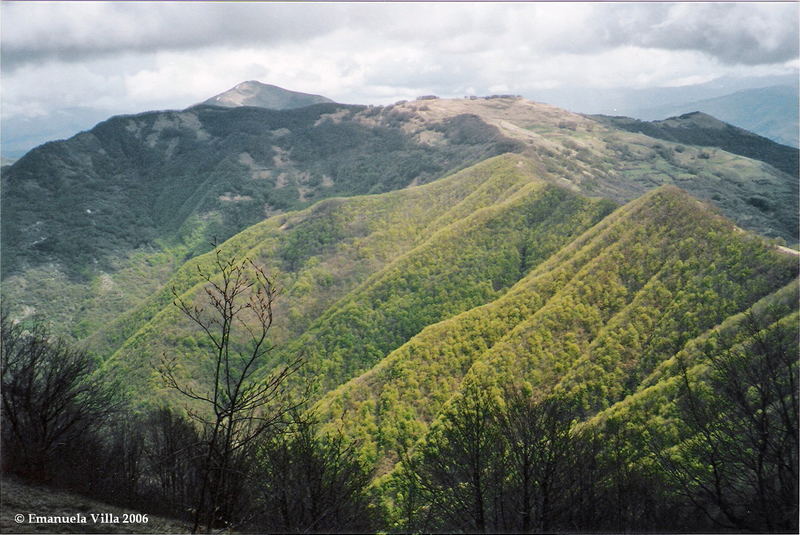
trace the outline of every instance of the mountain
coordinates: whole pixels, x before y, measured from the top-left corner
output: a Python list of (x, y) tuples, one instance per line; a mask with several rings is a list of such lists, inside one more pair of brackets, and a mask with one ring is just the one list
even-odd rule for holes
[[(89, 264), (106, 265), (110, 256), (160, 239), (180, 235), (188, 218), (200, 218), (199, 225), (212, 228), (205, 235), (224, 239), (271, 214), (304, 205), (324, 197), (381, 192), (431, 180), (446, 171), (514, 147), (493, 128), (476, 119), (445, 117), (426, 126), (441, 136), (441, 143), (426, 143), (404, 131), (393, 110), (326, 104), (292, 110), (269, 110), (261, 108), (223, 108), (203, 106), (180, 112), (156, 112), (112, 118), (64, 142), (53, 142), (33, 150), (12, 165), (4, 176), (4, 250), (4, 273), (19, 266), (56, 260), (74, 273)], [(198, 221), (187, 232), (196, 232)]]
[[(89, 130), (98, 123), (108, 118), (109, 112), (85, 106), (59, 109), (46, 115), (33, 117), (16, 116), (4, 117), (0, 126), (3, 141), (1, 149), (3, 158), (18, 159), (33, 148), (50, 141), (69, 138), (80, 132)], [(288, 109), (302, 107), (320, 103), (332, 103), (333, 101), (322, 96), (291, 91), (255, 81), (241, 83), (225, 92), (206, 100), (203, 104), (226, 107), (249, 106), (265, 107), (271, 109)]]
[(749, 309), (762, 299), (783, 301), (789, 305), (785, 318), (796, 312), (797, 261), (737, 232), (735, 228), (674, 188), (667, 186), (617, 211), (529, 272), (497, 300), (428, 327), (365, 373), (326, 395), (319, 404), (323, 420), (331, 422), (331, 428), (342, 429), (362, 445), (364, 455), (386, 471), (397, 460), (395, 453), (424, 440), (430, 425), (457, 399), (463, 386), (478, 381), (488, 391), (511, 384), (526, 385), (540, 396), (559, 390), (577, 398), (587, 418), (614, 407), (675, 376), (676, 366), (664, 367), (677, 354), (691, 349), (727, 318)]
[[(277, 305), (275, 337), (283, 348), (272, 357), (278, 362), (297, 351), (310, 354), (304, 373), (320, 378), (326, 390), (367, 369), (427, 325), (482, 304), (503, 294), (517, 279), (615, 207), (610, 201), (586, 199), (537, 178), (536, 165), (522, 156), (506, 155), (488, 160), (434, 183), (380, 195), (324, 201), (304, 211), (273, 217), (236, 236), (223, 245), (226, 254), (251, 257), (267, 267), (284, 290), (285, 299)], [(158, 354), (169, 346), (194, 347), (185, 340), (197, 336), (184, 328), (171, 300), (173, 288), (191, 300), (198, 289), (198, 266), (208, 266), (213, 257), (205, 254), (184, 266), (166, 286), (145, 305), (92, 338), (93, 347), (101, 354), (114, 354), (106, 364), (120, 369), (131, 388), (143, 389), (153, 368), (143, 347), (152, 348)], [(202, 374), (189, 366), (187, 373)]]
[(333, 101), (323, 96), (309, 94), (287, 90), (276, 86), (255, 81), (245, 81), (222, 93), (206, 100), (202, 104), (211, 106), (230, 107), (252, 106), (278, 110), (299, 108), (316, 104), (327, 103), (333, 103)]
[[(792, 123), (796, 124), (798, 100), (798, 74), (794, 72), (786, 75), (732, 77), (725, 76), (702, 83), (692, 83), (667, 87), (627, 88), (567, 87), (535, 90), (525, 97), (548, 103), (580, 113), (629, 116), (644, 120), (655, 120), (699, 110), (770, 138), (767, 133), (750, 128), (758, 122), (758, 115), (751, 112), (748, 108), (760, 108), (767, 116), (776, 120), (776, 132), (791, 129)], [(722, 108), (708, 109), (691, 104), (701, 102), (710, 102), (716, 99), (734, 105), (745, 104), (741, 109), (726, 105)], [(735, 93), (752, 91), (750, 98), (736, 103)], [(749, 116), (750, 122), (741, 124), (734, 119)], [(781, 88), (792, 88), (788, 95), (782, 92)], [(781, 109), (785, 111), (785, 116), (773, 113)], [(762, 98), (756, 97), (760, 91), (764, 91)], [(777, 142), (786, 143), (778, 138)]]
[[(52, 317), (59, 330), (81, 337), (109, 318), (159, 287), (185, 260), (209, 249), (212, 241), (221, 241), (271, 215), (306, 206), (321, 198), (380, 192), (428, 182), (449, 171), (516, 147), (494, 128), (472, 117), (444, 117), (425, 126), (430, 132), (405, 132), (400, 114), (390, 108), (322, 104), (293, 110), (200, 106), (183, 112), (156, 112), (112, 118), (69, 140), (46, 144), (30, 152), (2, 173), (2, 269), (5, 295), (25, 309)], [(76, 314), (97, 297), (96, 312)], [(426, 135), (438, 141), (427, 143)]]
[[(750, 122), (740, 123), (731, 113), (734, 109), (726, 108), (726, 112), (684, 104), (724, 97), (743, 90), (783, 86), (797, 87), (797, 74), (775, 76), (747, 77), (724, 77), (705, 83), (680, 86), (643, 89), (599, 89), (590, 87), (538, 90), (525, 95), (532, 100), (546, 102), (562, 108), (582, 113), (631, 116), (644, 120), (662, 119), (696, 110), (700, 110), (784, 144), (798, 146), (790, 141), (797, 137), (797, 130), (787, 118), (796, 116), (797, 98), (789, 104), (785, 116), (769, 113), (771, 126), (765, 126), (770, 130), (762, 130), (758, 124), (758, 116), (752, 115)], [(99, 112), (93, 108), (64, 108), (43, 116), (31, 117), (4, 117), (1, 125), (3, 142), (0, 148), (2, 156), (16, 159), (35, 147), (48, 141), (66, 138), (91, 127), (108, 116), (111, 112)], [(653, 103), (673, 108), (658, 111), (655, 115), (646, 112), (653, 107)], [(128, 113), (132, 110), (120, 110), (115, 113)], [(747, 106), (754, 106), (752, 101)]]
[(800, 172), (800, 161), (797, 150), (786, 145), (782, 145), (763, 137), (726, 123), (702, 112), (692, 112), (676, 117), (671, 117), (664, 120), (647, 122), (624, 117), (593, 116), (594, 118), (625, 130), (643, 133), (649, 136), (674, 142), (703, 146), (715, 146), (732, 153), (763, 161), (792, 176), (797, 176)]
[[(267, 369), (301, 353), (307, 357), (302, 378), (318, 379), (318, 416), (331, 427), (359, 441), (362, 457), (391, 475), (397, 451), (413, 446), (458, 397), (463, 386), (476, 381), (486, 385), (525, 384), (541, 393), (563, 391), (579, 401), (587, 420), (671, 381), (678, 369), (668, 364), (722, 324), (765, 300), (788, 303), (786, 314), (796, 313), (797, 260), (756, 236), (748, 234), (674, 186), (664, 186), (616, 210), (608, 201), (592, 200), (541, 179), (535, 162), (517, 155), (503, 155), (427, 185), (374, 196), (327, 200), (301, 212), (276, 216), (239, 234), (221, 246), (227, 254), (252, 257), (274, 274), (285, 292), (276, 312), (276, 346)], [(180, 356), (182, 379), (200, 381), (208, 371), (202, 336), (171, 303), (173, 287), (185, 302), (201, 303), (202, 288), (197, 266), (210, 267), (211, 254), (190, 261), (147, 305), (120, 320), (91, 341), (102, 353), (114, 352), (105, 369), (124, 381), (135, 399), (154, 400), (155, 359), (170, 348)]]
[[(628, 131), (608, 123), (519, 98), (421, 100), (380, 107), (321, 104), (290, 110), (201, 106), (178, 112), (156, 112), (110, 118), (90, 131), (64, 141), (49, 143), (30, 152), (3, 172), (2, 204), (3, 294), (24, 315), (38, 313), (52, 319), (58, 331), (82, 339), (139, 304), (164, 284), (185, 261), (208, 250), (212, 241), (222, 241), (268, 217), (304, 207), (324, 198), (384, 192), (429, 182), (488, 157), (507, 152), (522, 154), (534, 162), (539, 179), (580, 193), (625, 203), (662, 184), (674, 184), (713, 204), (743, 228), (796, 243), (797, 179), (764, 161), (738, 156), (718, 147), (750, 143), (753, 137), (739, 130), (707, 130), (701, 146), (677, 143)], [(790, 164), (761, 155), (776, 165), (787, 169)]]
[(800, 130), (800, 119), (798, 111), (798, 85), (783, 85), (748, 89), (713, 98), (646, 107), (631, 111), (630, 116), (649, 120), (666, 118), (699, 110), (731, 124), (750, 131), (782, 144), (794, 147), (800, 146), (799, 134)]
[[(297, 503), (306, 508), (306, 480), (333, 469), (330, 488), (358, 492), (378, 531), (418, 532), (621, 531), (711, 531), (711, 523), (757, 512), (745, 526), (796, 526), (796, 478), (786, 478), (796, 457), (796, 393), (799, 253), (779, 244), (797, 240), (797, 152), (698, 113), (652, 123), (617, 117), (589, 117), (512, 96), (449, 100), (430, 97), (383, 108), (322, 103), (290, 110), (210, 106), (113, 118), (84, 134), (36, 149), (5, 170), (2, 187), (3, 302), (15, 319), (40, 314), (97, 357), (98, 372), (128, 404), (122, 417), (85, 443), (121, 475), (130, 497), (157, 495), (177, 474), (188, 489), (170, 510), (185, 514), (205, 462), (195, 465), (195, 451), (179, 443), (159, 457), (135, 456), (167, 438), (202, 444), (193, 425), (216, 411), (204, 427), (212, 437), (233, 417), (234, 394), (254, 391), (225, 374), (236, 367), (260, 381), (300, 358), (303, 366), (281, 383), (257, 383), (272, 399), (245, 398), (258, 422), (273, 421), (272, 405), (297, 394), (309, 396), (307, 418), (319, 422), (318, 432), (294, 433), (295, 424), (269, 429), (258, 446), (269, 462), (249, 465), (250, 452), (234, 458), (238, 504), (273, 494), (287, 503), (287, 479), (298, 482)], [(217, 323), (228, 346), (191, 318), (216, 304), (210, 285), (230, 284), (219, 271), (225, 264), (261, 267), (279, 290), (274, 306), (254, 321), (271, 325), (268, 350), (255, 362), (215, 359), (262, 339), (245, 319)], [(232, 310), (257, 312), (264, 287), (244, 284)], [(733, 514), (719, 510), (731, 501), (705, 493), (720, 477), (734, 494)], [(777, 484), (778, 505), (762, 499), (750, 476)], [(284, 442), (287, 434), (305, 441), (332, 440), (308, 457), (305, 442)], [(280, 457), (284, 467), (273, 484), (260, 481)], [(338, 482), (356, 468), (358, 487)], [(268, 519), (259, 531), (274, 531), (275, 519)]]

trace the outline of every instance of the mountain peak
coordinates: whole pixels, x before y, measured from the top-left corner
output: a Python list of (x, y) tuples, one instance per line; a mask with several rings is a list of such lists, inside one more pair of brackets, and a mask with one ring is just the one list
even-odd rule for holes
[(333, 101), (323, 96), (292, 91), (273, 85), (267, 84), (254, 80), (248, 80), (240, 83), (228, 90), (206, 100), (201, 104), (222, 107), (233, 107), (250, 106), (274, 109), (290, 109), (303, 107), (321, 103), (332, 103)]
[(674, 127), (681, 127), (688, 128), (695, 127), (717, 129), (724, 129), (732, 126), (706, 113), (699, 111), (693, 111), (676, 117), (672, 117), (659, 121), (654, 121), (655, 124), (661, 124)]

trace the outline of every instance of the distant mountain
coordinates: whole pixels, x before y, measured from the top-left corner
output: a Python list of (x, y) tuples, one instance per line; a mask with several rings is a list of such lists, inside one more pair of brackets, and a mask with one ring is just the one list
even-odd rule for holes
[[(35, 147), (50, 141), (69, 138), (82, 131), (88, 130), (111, 115), (108, 111), (84, 106), (60, 109), (43, 116), (27, 117), (18, 116), (4, 117), (0, 124), (2, 142), (0, 153), (4, 158), (17, 159)], [(254, 106), (272, 109), (291, 109), (321, 103), (330, 103), (334, 101), (322, 96), (300, 93), (253, 81), (244, 82), (229, 90), (207, 100), (204, 104), (226, 107), (247, 106)]]
[(27, 117), (19, 116), (4, 117), (0, 123), (0, 137), (3, 141), (0, 145), (0, 155), (5, 159), (18, 159), (38, 145), (51, 141), (69, 138), (81, 131), (90, 129), (95, 125), (109, 117), (109, 112), (88, 107), (73, 107), (57, 110), (44, 116)]
[(632, 116), (647, 120), (662, 119), (695, 111), (701, 111), (733, 125), (740, 127), (785, 145), (796, 147), (800, 146), (800, 126), (798, 106), (799, 96), (797, 84), (776, 86), (743, 90), (724, 96), (708, 99), (643, 108), (629, 112)]
[(663, 87), (629, 88), (565, 87), (535, 90), (525, 97), (549, 103), (569, 110), (582, 113), (631, 116), (643, 119), (660, 119), (667, 116), (653, 117), (644, 117), (637, 114), (639, 110), (650, 108), (654, 106), (678, 105), (721, 97), (745, 90), (777, 86), (798, 86), (798, 73), (784, 75), (745, 77), (721, 77), (704, 83)]
[(278, 110), (298, 108), (321, 103), (333, 103), (334, 101), (323, 96), (291, 91), (276, 86), (255, 81), (245, 81), (226, 91), (203, 102), (206, 105), (226, 107), (252, 106)]
[(702, 112), (692, 112), (663, 120), (650, 122), (624, 117), (592, 116), (613, 126), (633, 132), (640, 132), (649, 136), (674, 142), (703, 146), (714, 146), (732, 153), (763, 161), (793, 176), (797, 176), (800, 163), (798, 150), (729, 124)]

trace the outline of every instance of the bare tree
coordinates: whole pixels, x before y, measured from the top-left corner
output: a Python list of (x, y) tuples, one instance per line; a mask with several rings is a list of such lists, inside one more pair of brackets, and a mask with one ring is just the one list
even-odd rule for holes
[(675, 455), (657, 452), (657, 456), (670, 479), (683, 494), (715, 524), (730, 529), (761, 531), (796, 531), (798, 519), (798, 334), (796, 321), (774, 321), (781, 315), (768, 311), (762, 315), (748, 314), (743, 321), (744, 339), (721, 341), (722, 350), (709, 350), (706, 355), (710, 371), (703, 382), (691, 378), (684, 363), (682, 374), (682, 395), (678, 404), (686, 426), (685, 435)]
[(165, 406), (149, 412), (145, 424), (145, 456), (150, 474), (158, 487), (154, 494), (159, 494), (167, 510), (174, 512), (186, 512), (192, 505), (193, 489), (199, 488), (201, 479), (198, 474), (198, 460), (204, 454), (201, 450), (202, 440), (192, 422)]
[(274, 531), (292, 533), (326, 532), (331, 533), (359, 533), (373, 531), (375, 526), (368, 493), (373, 474), (358, 457), (355, 443), (346, 439), (341, 432), (319, 434), (317, 423), (305, 416), (297, 418), (286, 432), (270, 437), (259, 450), (259, 468), (255, 475), (255, 484), (261, 490), (259, 513), (256, 524), (260, 531)]
[(201, 305), (188, 303), (173, 288), (174, 303), (185, 316), (200, 328), (213, 349), (213, 373), (204, 386), (196, 388), (178, 375), (176, 357), (164, 357), (158, 369), (166, 385), (177, 391), (189, 401), (188, 414), (200, 425), (203, 435), (203, 458), (201, 466), (201, 481), (195, 505), (193, 533), (203, 524), (208, 531), (219, 525), (229, 525), (241, 516), (240, 506), (246, 472), (251, 463), (257, 438), (280, 425), (286, 415), (304, 402), (308, 393), (293, 397), (287, 381), (302, 366), (302, 357), (297, 357), (266, 375), (261, 370), (273, 348), (269, 343), (268, 335), (273, 322), (273, 304), (278, 292), (274, 283), (262, 267), (247, 259), (225, 258), (217, 247), (213, 273), (198, 266), (198, 272), (206, 283)]
[(516, 387), (506, 389), (505, 407), (498, 411), (499, 429), (506, 442), (507, 476), (509, 480), (510, 524), (507, 528), (526, 533), (536, 531), (547, 531), (551, 529), (560, 509), (565, 506), (563, 497), (565, 493), (563, 486), (574, 443), (571, 428), (574, 411), (573, 404), (563, 397), (555, 396), (539, 400), (535, 399), (531, 393)]
[(97, 429), (118, 406), (113, 386), (97, 373), (95, 360), (85, 352), (70, 348), (65, 342), (51, 337), (43, 326), (38, 324), (26, 329), (3, 314), (0, 318), (0, 374), (2, 378), (2, 433), (4, 469), (11, 469), (28, 477), (43, 480), (51, 478), (54, 460), (60, 451), (78, 442), (84, 435)]
[[(504, 454), (504, 444), (497, 425), (495, 400), (478, 385), (470, 384), (434, 430), (431, 437), (414, 457), (403, 459), (407, 486), (416, 486), (413, 492), (419, 495), (418, 500), (423, 504), (409, 521), (420, 525), (423, 531), (437, 530), (474, 532), (481, 533), (503, 530)], [(410, 488), (403, 491), (409, 494)]]

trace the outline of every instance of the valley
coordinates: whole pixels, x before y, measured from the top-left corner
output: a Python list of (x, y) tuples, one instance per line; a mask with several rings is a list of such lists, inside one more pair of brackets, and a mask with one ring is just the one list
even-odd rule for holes
[[(168, 474), (136, 472), (116, 495), (185, 510), (193, 487), (219, 487), (219, 518), (203, 517), (208, 527), (242, 521), (230, 496), (279, 505), (278, 489), (298, 489), (314, 462), (336, 473), (317, 499), (337, 510), (333, 531), (458, 532), (758, 529), (790, 530), (796, 527), (797, 458), (798, 236), (798, 152), (700, 113), (650, 123), (619, 117), (581, 115), (514, 96), (403, 101), (390, 106), (351, 106), (250, 81), (189, 109), (114, 117), (68, 140), (46, 143), (4, 169), (2, 177), (2, 292), (5, 316), (23, 326), (40, 324), (92, 357), (92, 376), (111, 386), (132, 427), (109, 426), (108, 464), (123, 473), (132, 467), (113, 464), (155, 444), (166, 450), (169, 435), (203, 444), (229, 429), (225, 461), (261, 471), (264, 486), (251, 496), (224, 467), (215, 473), (188, 462)], [(253, 448), (234, 432), (236, 393), (270, 383), (270, 399), (244, 419), (243, 429), (262, 419), (278, 432)], [(216, 309), (231, 272), (242, 278), (235, 297), (245, 303), (222, 322), (191, 321)], [(284, 517), (251, 517), (245, 529), (314, 530), (305, 513), (284, 511)], [(270, 342), (249, 362), (243, 356), (266, 324)], [(268, 316), (235, 316), (255, 310), (273, 287)], [(228, 352), (245, 360), (219, 372)], [(242, 270), (220, 271), (220, 257)], [(720, 456), (714, 441), (729, 446), (730, 456)], [(759, 469), (751, 465), (758, 446), (762, 448)], [(229, 393), (219, 402), (223, 373)], [(708, 490), (714, 475), (724, 491)], [(159, 467), (155, 455), (142, 465)]]

